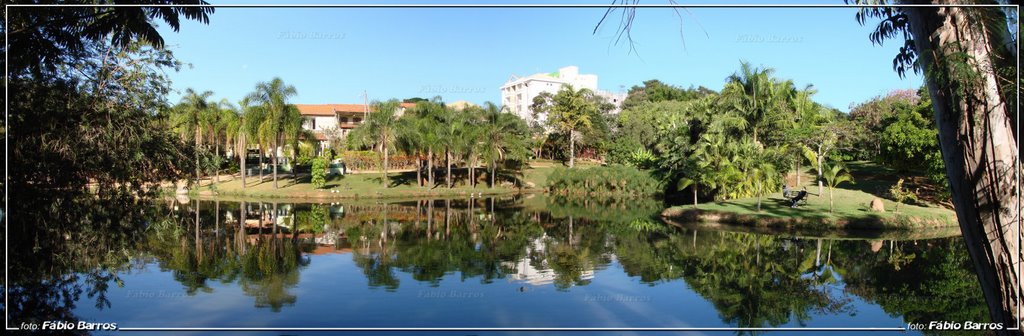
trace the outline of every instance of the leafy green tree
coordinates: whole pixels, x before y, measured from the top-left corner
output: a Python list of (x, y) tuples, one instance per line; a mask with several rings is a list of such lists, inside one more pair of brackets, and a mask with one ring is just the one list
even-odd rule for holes
[[(5, 175), (5, 195), (19, 195), (4, 211), (5, 228), (13, 239), (9, 239), (10, 276), (6, 284), (11, 304), (6, 310), (12, 323), (46, 320), (76, 321), (74, 302), (86, 289), (98, 308), (110, 307), (105, 295), (109, 284), (123, 285), (117, 274), (127, 269), (119, 262), (127, 259), (130, 246), (137, 246), (143, 225), (153, 214), (141, 210), (156, 196), (161, 182), (189, 177), (195, 148), (175, 134), (174, 111), (166, 104), (165, 95), (172, 90), (168, 73), (181, 66), (171, 51), (163, 48), (163, 38), (155, 26), (165, 24), (176, 31), (183, 20), (207, 21), (213, 7), (32, 7), (6, 8), (1, 24), (5, 33), (5, 74), (7, 118), (2, 126), (8, 147)], [(19, 4), (52, 4), (44, 1), (23, 1)], [(64, 3), (92, 5), (92, 1), (70, 1)], [(180, 1), (160, 1), (171, 5)]]

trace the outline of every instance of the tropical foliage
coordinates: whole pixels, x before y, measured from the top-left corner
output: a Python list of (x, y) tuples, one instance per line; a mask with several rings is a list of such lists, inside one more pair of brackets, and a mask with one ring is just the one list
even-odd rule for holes
[(649, 196), (657, 194), (660, 190), (658, 181), (648, 173), (632, 167), (617, 165), (579, 169), (556, 168), (548, 177), (548, 189), (552, 194), (564, 196), (579, 197), (597, 196), (608, 197), (632, 197)]
[[(489, 102), (482, 107), (472, 106), (459, 110), (446, 106), (438, 96), (431, 100), (419, 100), (414, 107), (399, 109), (398, 100), (375, 104), (368, 122), (361, 125), (350, 133), (348, 143), (351, 149), (370, 149), (379, 155), (382, 173), (389, 167), (396, 167), (390, 160), (392, 153), (402, 153), (406, 159), (400, 163), (402, 167), (412, 167), (416, 171), (418, 184), (426, 188), (435, 188), (440, 181), (436, 177), (443, 173), (444, 186), (451, 188), (463, 177), (466, 186), (476, 187), (479, 181), (481, 166), (487, 174), (486, 183), (493, 188), (501, 178), (515, 182), (519, 167), (529, 158), (528, 133), (525, 121)], [(352, 162), (364, 167), (366, 159), (364, 155), (361, 159), (353, 157)], [(502, 167), (511, 169), (502, 175)]]

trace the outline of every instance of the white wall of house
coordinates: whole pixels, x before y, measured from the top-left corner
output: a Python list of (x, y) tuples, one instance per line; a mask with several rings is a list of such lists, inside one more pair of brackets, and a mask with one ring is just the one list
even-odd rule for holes
[(338, 121), (336, 117), (332, 116), (304, 116), (303, 128), (308, 130), (319, 131), (323, 131), (329, 129), (338, 127)]

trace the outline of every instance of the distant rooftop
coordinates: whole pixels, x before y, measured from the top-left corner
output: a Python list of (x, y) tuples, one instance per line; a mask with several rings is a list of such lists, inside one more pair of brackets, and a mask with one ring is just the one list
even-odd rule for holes
[[(371, 105), (369, 109), (365, 104), (295, 104), (298, 108), (302, 116), (333, 116), (337, 113), (363, 113), (366, 111), (373, 110)], [(401, 103), (401, 108), (410, 108), (416, 105), (412, 103)]]

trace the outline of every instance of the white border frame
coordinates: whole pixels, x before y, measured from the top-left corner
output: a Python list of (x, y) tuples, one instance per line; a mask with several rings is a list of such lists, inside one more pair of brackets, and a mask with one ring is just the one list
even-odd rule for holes
[[(1014, 8), (1017, 12), (1017, 26), (1020, 27), (1020, 4), (876, 4), (872, 5), (862, 4), (635, 4), (631, 5), (589, 4), (292, 4), (288, 5), (272, 4), (211, 4), (205, 5), (173, 4), (79, 4), (63, 5), (41, 4), (4, 4), (5, 21), (8, 26), (5, 30), (5, 71), (3, 75), (5, 84), (4, 143), (5, 158), (4, 195), (4, 248), (5, 274), (4, 285), (5, 329), (9, 331), (21, 330), (9, 326), (9, 260), (8, 248), (9, 240), (8, 229), (10, 196), (8, 192), (9, 150), (9, 88), (7, 75), (9, 71), (9, 12), (12, 7), (56, 7), (60, 6), (81, 7), (186, 7), (241, 8), (864, 8), (887, 7), (987, 7)], [(128, 327), (116, 329), (120, 331), (369, 331), (373, 332), (390, 331), (534, 331), (590, 331), (603, 332), (626, 331), (899, 331), (906, 332), (908, 327), (857, 328), (817, 328), (810, 327), (798, 328), (641, 328), (535, 328), (528, 327), (518, 328), (491, 327), (483, 328), (304, 328), (191, 328)], [(1021, 208), (1021, 161), (1016, 164), (1018, 208)], [(1021, 330), (1021, 292), (1017, 290), (1018, 309), (1017, 326), (1005, 330)], [(1020, 84), (1018, 79), (1017, 100), (1017, 134), (1020, 135)], [(1017, 260), (1018, 289), (1021, 287), (1021, 267), (1024, 260)], [(1017, 77), (1020, 78), (1020, 55), (1017, 56)], [(1022, 235), (1018, 231), (1018, 249), (1021, 249)], [(1017, 36), (1017, 49), (1020, 49), (1020, 36)]]

